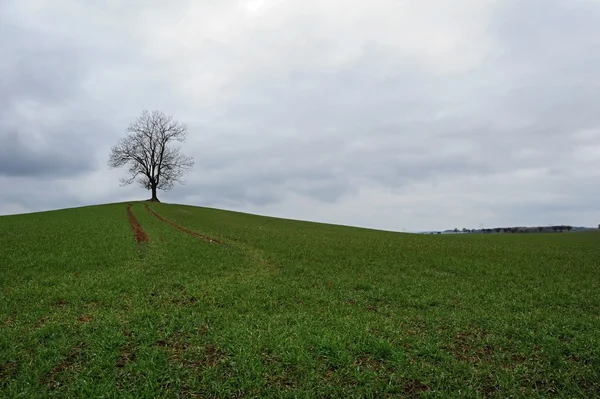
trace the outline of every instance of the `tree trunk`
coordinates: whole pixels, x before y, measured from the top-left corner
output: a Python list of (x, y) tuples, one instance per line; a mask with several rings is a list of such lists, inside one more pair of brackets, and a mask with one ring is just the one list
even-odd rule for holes
[(160, 202), (157, 197), (157, 189), (155, 185), (154, 184), (151, 188), (152, 192), (152, 199), (151, 197), (150, 201), (155, 202)]

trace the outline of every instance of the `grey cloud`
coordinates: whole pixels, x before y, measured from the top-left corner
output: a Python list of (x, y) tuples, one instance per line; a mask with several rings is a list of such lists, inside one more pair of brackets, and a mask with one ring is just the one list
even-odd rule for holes
[(198, 202), (207, 206), (213, 206), (238, 207), (246, 205), (247, 203), (262, 206), (266, 206), (278, 202), (282, 197), (275, 192), (264, 190), (265, 186), (255, 182), (248, 181), (244, 182), (228, 181), (220, 183), (196, 184), (193, 189), (189, 189), (181, 188), (177, 196), (181, 196), (185, 198), (187, 196), (196, 198)]
[(13, 131), (6, 133), (0, 132), (0, 175), (22, 177), (55, 177), (72, 176), (84, 173), (91, 170), (93, 166), (93, 159), (89, 155), (91, 149), (84, 143), (78, 146), (72, 142), (62, 142), (53, 140), (49, 143), (43, 144), (41, 148), (36, 148), (35, 144), (28, 143), (28, 138), (24, 137)]
[(10, 110), (16, 101), (23, 100), (33, 100), (43, 102), (59, 102), (72, 95), (78, 89), (77, 85), (83, 74), (84, 63), (79, 54), (69, 41), (48, 34), (40, 41), (41, 32), (37, 32), (29, 28), (23, 28), (15, 25), (13, 21), (3, 14), (0, 8), (0, 45), (2, 51), (0, 88), (2, 92), (0, 102), (5, 118), (10, 115)]
[(189, 184), (178, 189), (183, 195), (197, 193), (208, 204), (213, 204), (224, 200), (229, 206), (247, 203), (255, 205), (265, 205), (272, 204), (283, 199), (287, 193), (293, 193), (309, 196), (321, 201), (333, 203), (343, 196), (352, 194), (355, 188), (346, 181), (347, 177), (342, 175), (336, 175), (335, 171), (326, 166), (322, 167), (323, 162), (317, 159), (313, 162), (299, 146), (295, 148), (302, 155), (292, 159), (293, 154), (270, 151), (271, 157), (267, 157), (263, 153), (254, 157), (247, 154), (238, 154), (230, 158), (220, 157), (221, 160), (229, 161), (227, 167), (210, 172), (203, 168), (206, 163), (206, 158), (197, 163), (197, 169), (190, 178)]
[[(26, 177), (18, 176), (6, 176), (0, 175), (0, 183), (4, 187), (9, 187), (9, 189), (0, 193), (0, 203), (24, 208), (31, 212), (53, 209), (58, 209), (62, 207), (75, 206), (79, 206), (83, 204), (67, 194), (63, 182), (44, 178), (37, 180), (34, 185), (31, 185), (31, 179)], [(28, 195), (22, 195), (25, 190)]]
[[(154, 15), (165, 14), (164, 20), (151, 18), (145, 3), (79, 5), (45, 14), (63, 22), (78, 15), (77, 35), (66, 25), (60, 29), (45, 25), (0, 20), (0, 44), (7, 55), (0, 62), (2, 121), (0, 125), (0, 171), (13, 191), (30, 198), (41, 194), (32, 187), (40, 180), (62, 179), (75, 186), (103, 172), (109, 147), (123, 134), (123, 129), (144, 108), (160, 108), (189, 124), (190, 137), (183, 150), (197, 161), (188, 183), (164, 195), (166, 200), (243, 210), (256, 208), (267, 214), (274, 208), (284, 216), (311, 215), (312, 209), (299, 210), (289, 197), (303, 197), (322, 215), (337, 212), (338, 223), (389, 227), (395, 223), (416, 229), (468, 224), (476, 213), (514, 222), (569, 217), (584, 218), (599, 210), (595, 204), (578, 198), (596, 198), (600, 192), (581, 175), (582, 168), (600, 167), (592, 151), (587, 152), (585, 164), (578, 158), (581, 146), (597, 144), (595, 136), (583, 142), (574, 140), (579, 131), (598, 128), (600, 119), (596, 104), (600, 103), (599, 2), (585, 1), (498, 1), (482, 34), (489, 40), (489, 54), (470, 70), (450, 74), (432, 72), (406, 54), (357, 35), (339, 38), (339, 43), (356, 43), (356, 58), (325, 66), (305, 60), (336, 48), (335, 37), (323, 34), (330, 42), (319, 40), (324, 25), (317, 12), (310, 16), (311, 24), (297, 25), (305, 17), (291, 18), (281, 32), (250, 28), (248, 41), (243, 33), (217, 41), (217, 34), (197, 38), (202, 52), (184, 47), (194, 37), (162, 38), (163, 42), (187, 50), (168, 59), (156, 55), (152, 42), (144, 44), (139, 33), (149, 22), (156, 23), (156, 33), (177, 25), (190, 3), (180, 2), (172, 8), (164, 5)], [(192, 79), (203, 74), (214, 75), (219, 96), (197, 100), (193, 91), (180, 90)], [(96, 198), (108, 201), (133, 194), (103, 180)], [(36, 101), (48, 114), (42, 120), (17, 110), (22, 100)], [(281, 54), (272, 67), (263, 53), (255, 66), (252, 49)], [(210, 10), (225, 18), (230, 3), (221, 3)], [(65, 195), (52, 204), (70, 204), (83, 200)], [(40, 131), (44, 139), (37, 147), (30, 138)], [(40, 198), (25, 204), (30, 210), (43, 203)], [(397, 203), (413, 207), (397, 214)], [(169, 69), (170, 64), (187, 64), (187, 69)], [(31, 187), (14, 176), (29, 176)], [(14, 199), (0, 198), (0, 203), (20, 203)], [(95, 7), (89, 17), (86, 7)], [(364, 24), (361, 29), (378, 29)]]
[[(399, 191), (410, 190), (410, 185), (422, 181), (437, 181), (461, 175), (495, 175), (564, 159), (565, 153), (562, 139), (548, 139), (543, 127), (527, 126), (526, 131), (504, 126), (504, 121), (496, 122), (493, 113), (494, 98), (478, 97), (467, 99), (474, 103), (487, 102), (490, 108), (483, 114), (462, 113), (457, 116), (442, 116), (453, 98), (444, 98), (446, 90), (455, 88), (460, 92), (460, 84), (472, 84), (464, 77), (459, 77), (454, 85), (419, 73), (405, 71), (382, 84), (370, 80), (362, 69), (353, 69), (339, 74), (303, 74), (300, 79), (267, 80), (259, 79), (230, 109), (224, 118), (240, 118), (245, 122), (244, 135), (232, 133), (212, 143), (216, 149), (198, 163), (210, 171), (216, 165), (222, 169), (229, 167), (241, 175), (251, 174), (245, 184), (264, 184), (265, 192), (299, 192), (317, 199), (334, 201), (364, 183), (376, 183)], [(520, 148), (542, 149), (541, 155), (523, 160), (519, 153)], [(294, 185), (303, 176), (314, 183), (311, 189), (294, 190)], [(497, 87), (502, 102), (512, 95), (507, 88)], [(261, 172), (262, 168), (272, 168), (269, 173), (277, 177), (269, 179)], [(240, 148), (240, 139), (250, 142), (249, 148)], [(319, 184), (319, 176), (330, 176), (325, 184)], [(529, 115), (538, 118), (542, 112), (530, 111)], [(330, 197), (327, 186), (337, 193)], [(278, 161), (281, 168), (273, 167)]]
[[(5, 176), (50, 177), (74, 176), (92, 170), (94, 159), (91, 143), (81, 138), (75, 130), (83, 126), (90, 128), (89, 122), (77, 123), (71, 114), (65, 118), (61, 108), (68, 104), (80, 91), (79, 85), (85, 73), (84, 64), (78, 51), (67, 41), (49, 35), (40, 41), (40, 33), (30, 28), (22, 28), (16, 25), (0, 11), (0, 46), (4, 49), (0, 63), (2, 74), (0, 81), (0, 116), (0, 174)], [(69, 113), (76, 111), (72, 108)]]
[[(597, 22), (600, 15), (600, 6), (596, 0), (583, 0), (572, 2), (567, 2), (559, 0), (530, 0), (526, 1), (510, 0), (501, 2), (496, 10), (495, 17), (487, 31), (495, 36), (502, 47), (510, 57), (507, 61), (516, 65), (523, 66), (522, 62), (534, 58), (543, 61), (554, 58), (558, 53), (567, 53), (573, 57), (562, 61), (566, 62), (579, 61), (590, 57), (595, 58), (595, 54), (590, 54), (580, 51), (590, 43), (598, 43), (599, 39), (596, 35), (590, 35), (598, 30)], [(552, 64), (546, 66), (552, 69)]]
[[(143, 82), (136, 81), (135, 74), (144, 75), (143, 63), (145, 56), (130, 51), (135, 48), (135, 43), (124, 41), (122, 47), (102, 40), (115, 39), (115, 32), (94, 33), (86, 37), (86, 33), (64, 31), (69, 18), (60, 14), (57, 8), (51, 7), (32, 15), (36, 23), (30, 23), (20, 10), (17, 2), (4, 2), (0, 7), (0, 47), (2, 51), (0, 68), (0, 175), (39, 178), (78, 176), (105, 165), (109, 149), (123, 133), (126, 124), (150, 103), (138, 100), (145, 96), (144, 90), (162, 91), (162, 105), (171, 99), (164, 84), (148, 79)], [(112, 87), (107, 78), (127, 80), (131, 87), (123, 92), (123, 86)], [(135, 9), (130, 7), (121, 17), (135, 15)], [(97, 88), (104, 88), (109, 91), (103, 94)], [(129, 100), (131, 105), (123, 106)], [(122, 103), (115, 107), (115, 101)]]
[(591, 110), (600, 95), (598, 80), (600, 73), (600, 55), (596, 50), (600, 44), (598, 21), (600, 17), (600, 3), (586, 0), (573, 2), (531, 0), (526, 2), (518, 1), (503, 2), (489, 32), (494, 34), (500, 53), (490, 66), (490, 73), (501, 83), (510, 84), (504, 87), (507, 95), (501, 105), (517, 117), (536, 116), (545, 116), (534, 122), (550, 127), (559, 124), (558, 129), (570, 129), (597, 123)]
[[(303, 73), (297, 78), (283, 78), (279, 80), (258, 79), (230, 108), (224, 118), (241, 118), (244, 122), (243, 134), (230, 133), (216, 138), (212, 145), (216, 148), (197, 162), (207, 169), (232, 167), (240, 173), (244, 170), (255, 172), (252, 181), (264, 181), (265, 177), (259, 172), (263, 167), (270, 168), (270, 173), (279, 174), (278, 183), (266, 185), (268, 190), (294, 190), (293, 184), (303, 177), (315, 183), (313, 187), (301, 191), (305, 194), (320, 199), (328, 197), (330, 201), (352, 191), (365, 182), (376, 183), (393, 188), (400, 188), (425, 178), (437, 178), (464, 173), (490, 174), (516, 165), (501, 159), (496, 162), (487, 154), (482, 154), (487, 147), (478, 134), (491, 128), (483, 124), (476, 126), (469, 120), (440, 118), (436, 115), (444, 109), (444, 101), (438, 98), (426, 76), (419, 72), (405, 70), (395, 76), (379, 81), (361, 69), (353, 66), (338, 74)], [(319, 184), (319, 176), (327, 177), (327, 184)], [(333, 197), (325, 187), (336, 187)], [(249, 143), (245, 149), (239, 141)], [(288, 187), (283, 184), (286, 180), (292, 182)]]

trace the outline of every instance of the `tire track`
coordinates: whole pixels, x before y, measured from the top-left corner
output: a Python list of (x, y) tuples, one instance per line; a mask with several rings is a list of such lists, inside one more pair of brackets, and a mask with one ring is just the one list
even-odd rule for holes
[(166, 219), (154, 211), (146, 204), (145, 205), (146, 210), (152, 214), (157, 218), (165, 223), (166, 223), (188, 234), (199, 238), (207, 242), (219, 244), (224, 244), (224, 243), (206, 236), (200, 234), (194, 231), (185, 228), (173, 222)]
[(135, 217), (131, 208), (132, 204), (128, 204), (127, 209), (129, 220), (133, 230), (134, 234), (134, 239), (137, 243), (148, 242), (149, 238)]

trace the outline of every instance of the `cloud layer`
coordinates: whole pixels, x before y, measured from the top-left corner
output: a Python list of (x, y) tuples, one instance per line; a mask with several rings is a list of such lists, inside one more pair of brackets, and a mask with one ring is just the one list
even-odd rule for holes
[(0, 214), (142, 198), (149, 195), (136, 187), (122, 188), (117, 184), (124, 171), (109, 171), (106, 165), (109, 149), (144, 108), (162, 110), (190, 127), (185, 153), (194, 157), (197, 165), (187, 184), (162, 195), (163, 200), (294, 218), (396, 230), (419, 230), (517, 224), (550, 224), (597, 225), (600, 221), (600, 187), (600, 52), (600, 2), (596, 0), (561, 1), (557, 0), (436, 0), (434, 5), (414, 0), (339, 1), (335, 0), (267, 0), (207, 2), (107, 1), (94, 5), (75, 1), (6, 1), (0, 3), (0, 107)]

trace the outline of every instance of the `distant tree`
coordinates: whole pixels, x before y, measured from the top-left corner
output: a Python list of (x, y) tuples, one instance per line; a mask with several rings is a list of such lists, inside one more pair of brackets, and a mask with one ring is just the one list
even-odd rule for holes
[(502, 230), (502, 228), (494, 228), (494, 230), (496, 233), (500, 233)]
[(467, 233), (468, 231), (468, 229), (467, 228), (463, 228), (462, 231), (463, 233)]
[[(456, 233), (460, 232), (459, 231), (458, 227), (457, 229), (456, 227), (453, 231)], [(600, 224), (599, 227), (600, 229)]]
[(557, 232), (559, 228), (559, 226), (555, 226), (557, 225), (553, 226), (552, 225), (552, 230), (555, 232)]
[(572, 231), (573, 227), (569, 225), (567, 227), (566, 225), (566, 230), (570, 232)]
[(543, 231), (543, 227), (541, 226), (540, 226), (536, 228), (538, 232), (542, 232)]
[(129, 179), (121, 179), (121, 186), (129, 185), (136, 181), (144, 188), (152, 191), (151, 201), (158, 201), (157, 190), (170, 190), (175, 183), (186, 184), (183, 178), (184, 173), (192, 169), (194, 162), (192, 158), (181, 154), (180, 149), (173, 146), (173, 142), (182, 142), (186, 141), (187, 127), (183, 124), (174, 121), (172, 117), (158, 111), (149, 112), (144, 110), (139, 118), (126, 128), (127, 136), (123, 138), (112, 148), (108, 163), (110, 169), (119, 167), (128, 166)]

